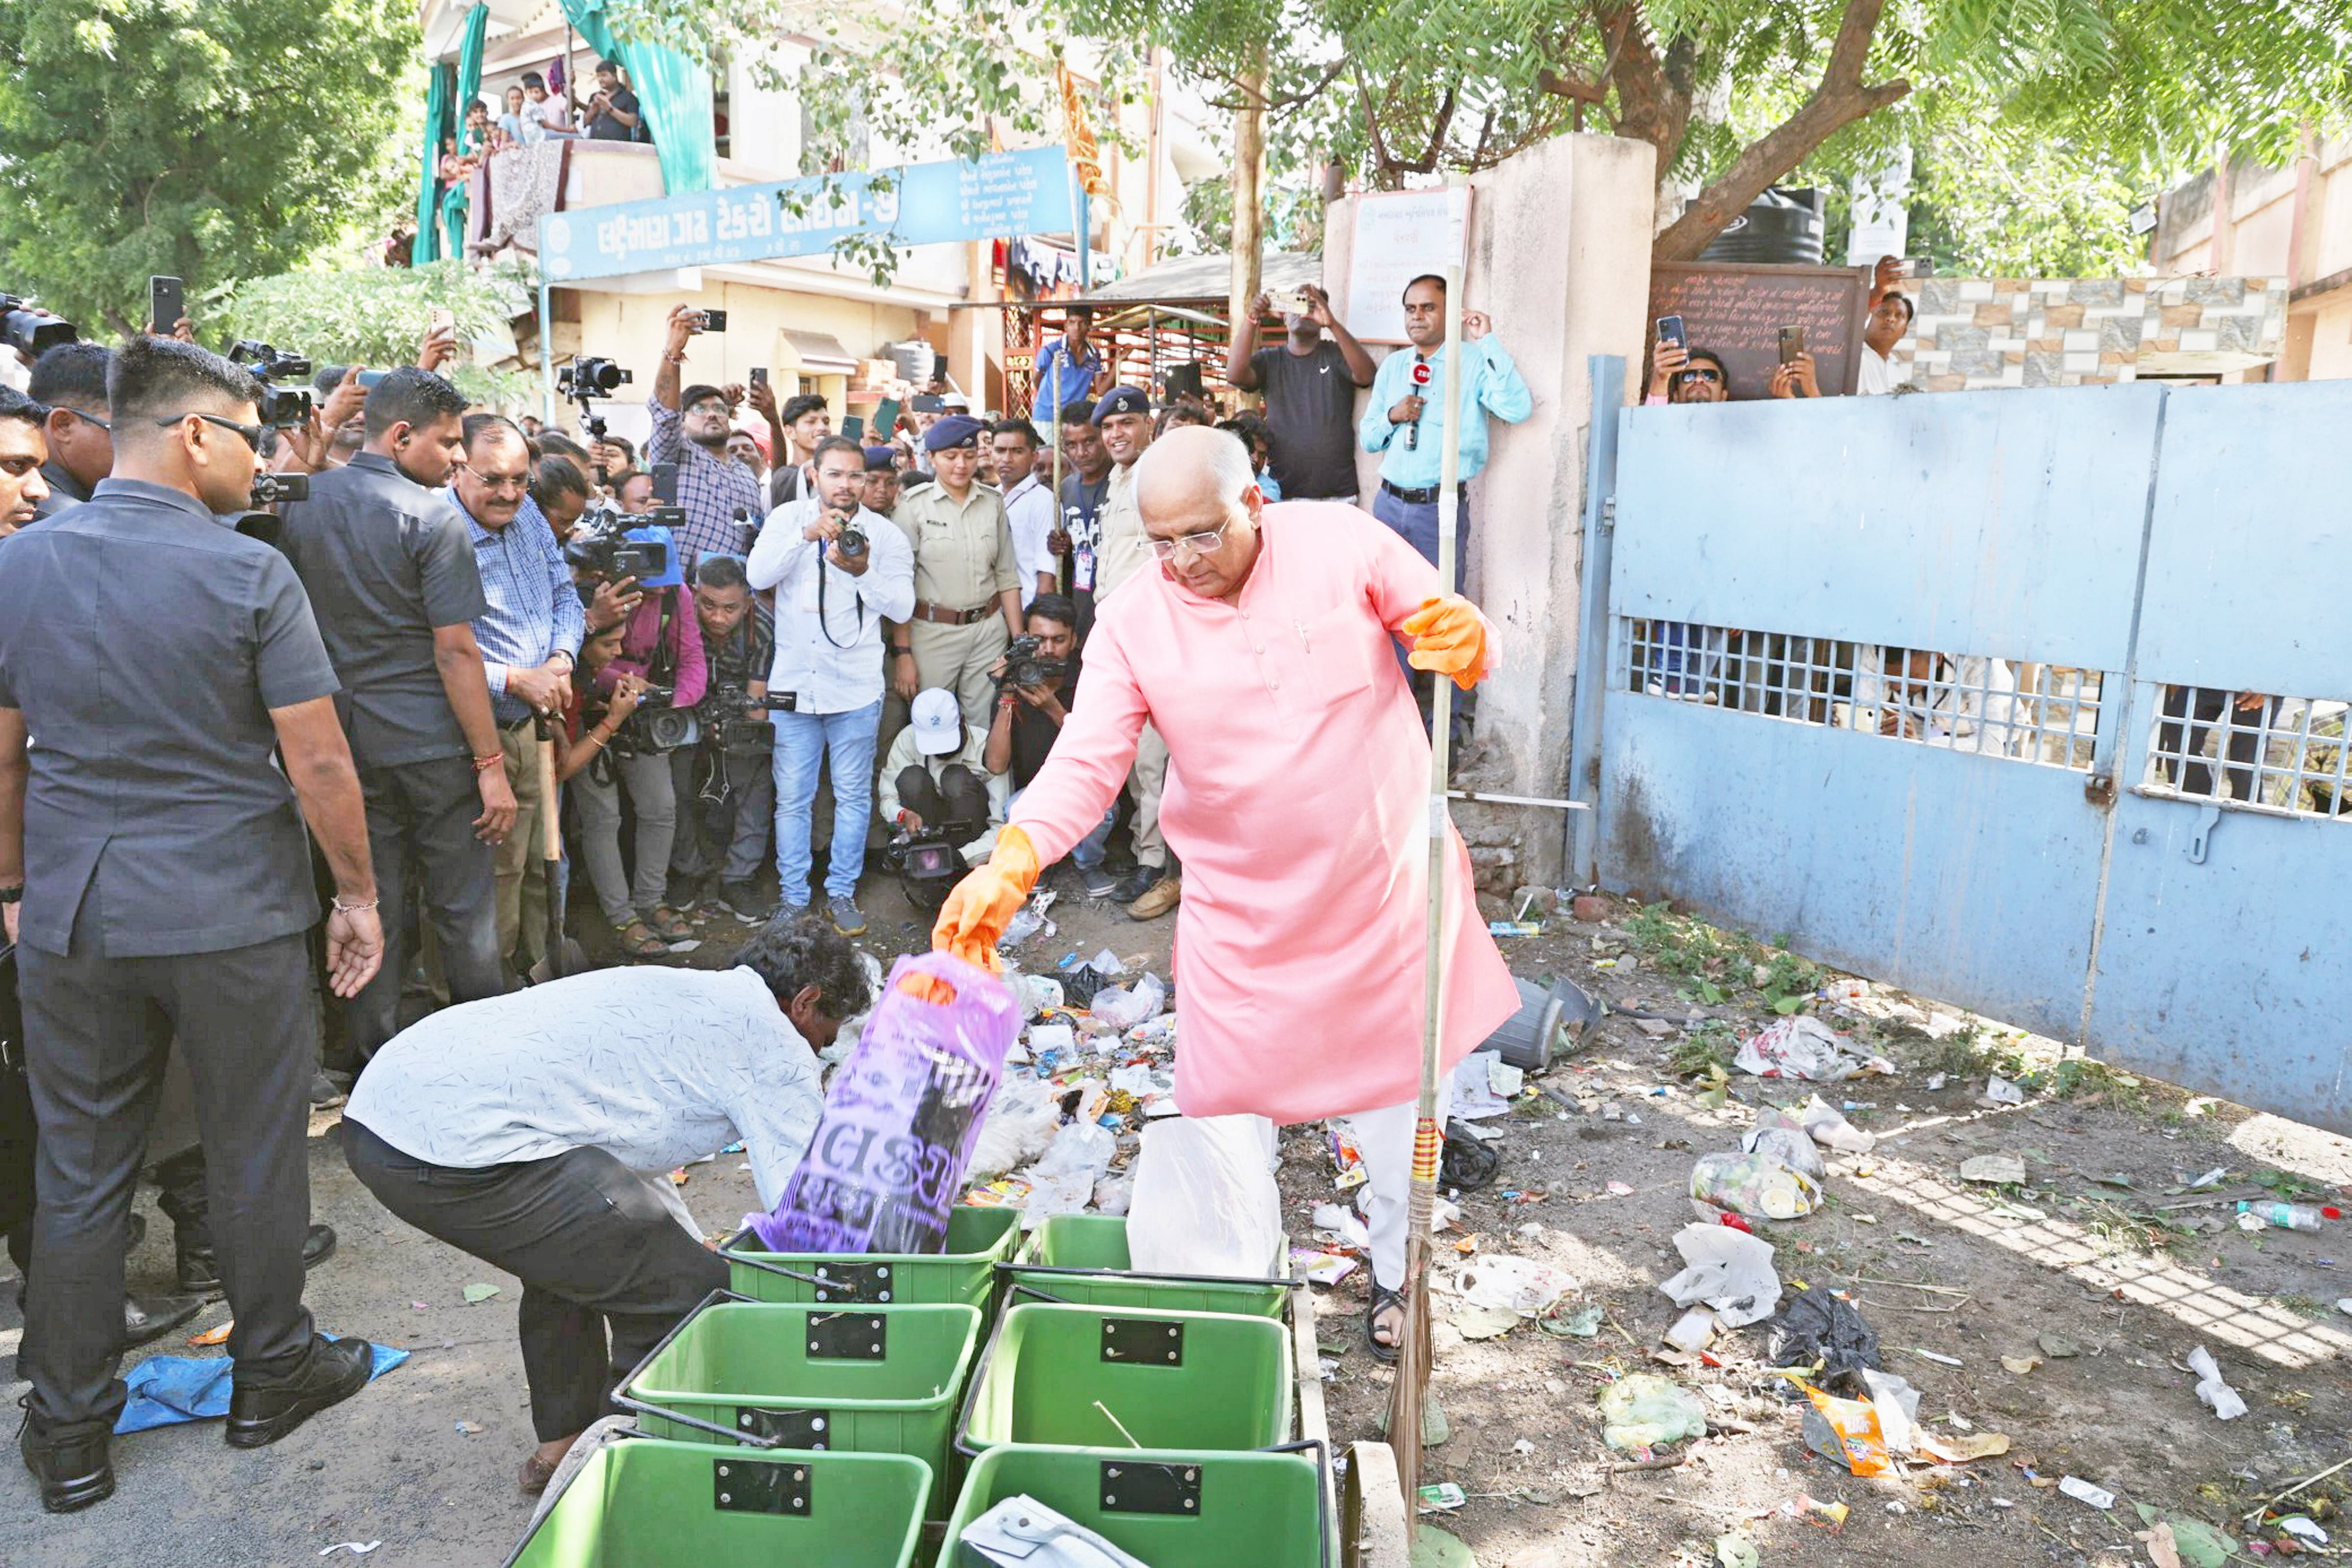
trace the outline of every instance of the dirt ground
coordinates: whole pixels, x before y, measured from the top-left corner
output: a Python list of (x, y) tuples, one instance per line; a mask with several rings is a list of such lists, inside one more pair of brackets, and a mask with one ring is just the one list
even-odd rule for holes
[[(1616, 904), (1603, 925), (1551, 919), (1545, 936), (1505, 943), (1523, 977), (1572, 977), (1621, 1009), (1535, 1084), (1546, 1092), (1502, 1120), (1504, 1166), (1439, 1242), (1442, 1276), (1464, 1238), (1558, 1266), (1605, 1312), (1597, 1338), (1554, 1337), (1532, 1324), (1470, 1343), (1450, 1325), (1458, 1302), (1439, 1292), (1434, 1390), (1452, 1427), (1423, 1479), (1457, 1482), (1470, 1500), (1436, 1521), (1493, 1568), (1716, 1564), (1718, 1536), (1742, 1534), (1769, 1566), (1898, 1562), (1910, 1568), (2148, 1563), (2137, 1505), (2228, 1527), (2243, 1547), (2240, 1514), (2352, 1453), (2344, 1363), (2352, 1321), (2336, 1309), (2344, 1234), (2235, 1229), (2229, 1198), (2294, 1194), (2329, 1203), (2352, 1181), (2352, 1143), (2057, 1055), (2049, 1045), (1879, 988), (1832, 1002), (1811, 966), (1695, 925)], [(165, 1428), (117, 1442), (118, 1496), (80, 1516), (41, 1516), (28, 1476), (11, 1464), (0, 1484), (0, 1565), (294, 1565), (341, 1542), (381, 1542), (369, 1564), (498, 1564), (530, 1517), (512, 1474), (531, 1442), (513, 1329), (516, 1282), (391, 1219), (349, 1176), (330, 1112), (313, 1119), (313, 1213), (340, 1231), (341, 1251), (311, 1277), (310, 1301), (322, 1327), (409, 1349), (410, 1361), (274, 1448), (230, 1452), (212, 1423)], [(1827, 1090), (1882, 1141), (1869, 1156), (1832, 1155), (1823, 1207), (1789, 1223), (1759, 1222), (1783, 1280), (1848, 1292), (1879, 1335), (1885, 1364), (1921, 1390), (1920, 1418), (1940, 1433), (2005, 1433), (2008, 1455), (1863, 1481), (1806, 1449), (1754, 1326), (1715, 1345), (1719, 1365), (1660, 1364), (1653, 1353), (1676, 1312), (1655, 1284), (1681, 1266), (1670, 1240), (1693, 1217), (1685, 1182), (1698, 1154), (1732, 1148), (1759, 1105), (1804, 1100), (1809, 1087), (1730, 1073), (1724, 1103), (1708, 1104), (1709, 1073), (1779, 1001), (1849, 1030), (1899, 1070)], [(1631, 1471), (1602, 1444), (1595, 1396), (1617, 1375), (1661, 1371), (1700, 1391), (1720, 1432), (1683, 1447), (1680, 1467)], [(1336, 1438), (1373, 1435), (1391, 1381), (1364, 1351), (1362, 1271), (1318, 1301)], [(1076, 897), (1054, 911), (1061, 932), (1024, 950), (1034, 967), (1107, 946), (1166, 973), (1172, 920), (1142, 926)], [(1320, 1128), (1287, 1134), (1284, 1186), (1294, 1238), (1306, 1239), (1311, 1207), (1335, 1196)], [(754, 1200), (738, 1156), (696, 1166), (684, 1196), (708, 1229), (728, 1228)], [(925, 930), (887, 883), (873, 883), (867, 948), (884, 959), (921, 944)], [(2252, 1408), (2226, 1426), (2197, 1401), (2181, 1358), (2202, 1343)], [(134, 1289), (169, 1288), (169, 1228), (142, 1191), (151, 1237), (131, 1262)], [(2026, 1181), (1997, 1187), (1958, 1179), (1960, 1161), (1991, 1152), (2022, 1156)], [(745, 928), (705, 911), (703, 945), (674, 963), (723, 965)], [(1837, 1531), (1776, 1512), (1801, 1496), (1852, 1509)], [(2346, 1471), (2296, 1495), (2330, 1531)], [(0, 1371), (11, 1372), (19, 1323), (12, 1289), (0, 1288)], [(2023, 1105), (1979, 1103), (1992, 1070), (2026, 1075)], [(2053, 1490), (2069, 1474), (2118, 1494), (2105, 1512)], [(463, 1297), (476, 1281), (501, 1289), (477, 1305)], [(226, 1321), (215, 1302), (189, 1333)], [(2219, 1166), (2219, 1186), (2183, 1190)]]

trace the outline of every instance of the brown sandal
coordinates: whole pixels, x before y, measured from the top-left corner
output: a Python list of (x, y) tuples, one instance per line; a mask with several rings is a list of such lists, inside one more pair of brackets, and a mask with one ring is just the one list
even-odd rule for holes
[(625, 955), (638, 958), (656, 958), (667, 956), (668, 946), (649, 929), (642, 919), (632, 918), (627, 923), (615, 925), (617, 941)]
[(667, 904), (660, 904), (643, 917), (644, 921), (656, 936), (667, 943), (683, 941), (693, 937), (693, 929), (682, 915)]

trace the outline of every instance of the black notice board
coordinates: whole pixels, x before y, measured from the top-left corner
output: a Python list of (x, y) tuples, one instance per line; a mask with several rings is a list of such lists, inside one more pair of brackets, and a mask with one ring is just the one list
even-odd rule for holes
[[(1868, 269), (1718, 263), (1660, 263), (1654, 265), (1650, 285), (1650, 340), (1654, 344), (1656, 318), (1681, 314), (1690, 348), (1712, 350), (1725, 361), (1734, 400), (1769, 398), (1770, 377), (1779, 361), (1779, 333), (1781, 326), (1801, 326), (1823, 395), (1854, 393), (1870, 287)], [(1644, 361), (1642, 384), (1646, 392), (1650, 366)]]

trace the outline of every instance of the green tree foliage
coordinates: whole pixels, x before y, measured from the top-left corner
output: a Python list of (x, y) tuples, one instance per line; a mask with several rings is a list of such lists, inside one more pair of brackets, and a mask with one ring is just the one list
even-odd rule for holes
[(192, 292), (295, 267), (397, 204), (397, 151), (391, 141), (418, 47), (414, 4), (395, 0), (0, 0), (0, 288), (39, 294), (44, 303), (90, 327), (126, 332), (143, 325), (150, 274), (183, 277)]
[(368, 267), (337, 271), (302, 269), (225, 287), (203, 302), (196, 322), (198, 339), (217, 347), (239, 339), (258, 340), (310, 357), (316, 364), (353, 363), (377, 368), (413, 362), (433, 310), (446, 311), (455, 324), (461, 357), (444, 371), (475, 401), (496, 402), (527, 396), (538, 384), (537, 376), (478, 369), (468, 363), (464, 345), (501, 339), (514, 319), (532, 309), (536, 277), (528, 267), (509, 264), (486, 271), (452, 259), (416, 267)]

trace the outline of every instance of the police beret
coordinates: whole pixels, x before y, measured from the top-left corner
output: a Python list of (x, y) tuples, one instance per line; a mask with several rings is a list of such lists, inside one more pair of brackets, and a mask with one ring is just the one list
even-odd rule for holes
[(1121, 386), (1106, 394), (1095, 406), (1093, 418), (1097, 423), (1115, 413), (1133, 413), (1147, 414), (1150, 412), (1148, 395), (1143, 391), (1132, 387)]
[(926, 452), (935, 452), (976, 444), (978, 437), (986, 427), (982, 422), (968, 415), (950, 415), (940, 419), (929, 429), (923, 441)]
[(867, 473), (888, 472), (895, 470), (895, 449), (888, 445), (870, 445), (864, 448), (865, 469)]

